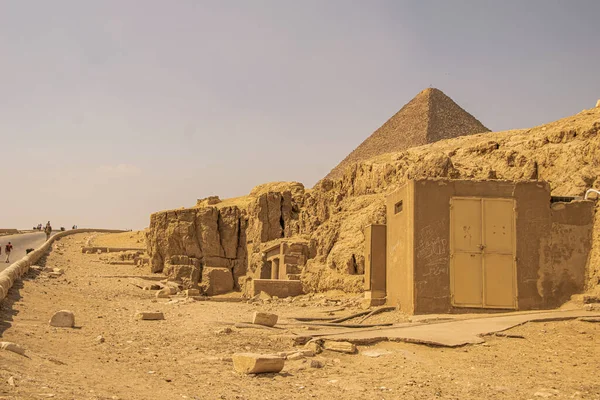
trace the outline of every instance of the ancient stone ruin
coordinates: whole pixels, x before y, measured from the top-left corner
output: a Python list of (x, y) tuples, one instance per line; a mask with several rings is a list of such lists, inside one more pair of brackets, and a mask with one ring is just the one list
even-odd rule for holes
[[(186, 288), (198, 288), (205, 296), (240, 290), (250, 297), (264, 291), (273, 296), (286, 297), (302, 293), (336, 289), (359, 293), (365, 291), (365, 233), (369, 225), (386, 225), (386, 197), (410, 180), (437, 178), (470, 180), (547, 181), (552, 196), (582, 196), (600, 174), (600, 143), (597, 135), (600, 123), (592, 112), (584, 111), (572, 117), (528, 130), (491, 132), (437, 89), (428, 89), (418, 95), (360, 146), (325, 178), (309, 189), (297, 182), (276, 182), (257, 186), (246, 196), (223, 200), (215, 196), (201, 199), (191, 208), (163, 211), (152, 214), (146, 237), (152, 272), (162, 272)], [(599, 247), (594, 239), (590, 253), (590, 260), (600, 258)], [(586, 272), (590, 283), (600, 272), (594, 269)], [(544, 283), (536, 283), (542, 292)], [(375, 294), (367, 288), (367, 295)]]

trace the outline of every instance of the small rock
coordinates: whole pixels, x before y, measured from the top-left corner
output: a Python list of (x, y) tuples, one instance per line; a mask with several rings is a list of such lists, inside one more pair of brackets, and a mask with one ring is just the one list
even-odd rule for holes
[(157, 284), (152, 284), (144, 287), (144, 290), (150, 290), (152, 291), (159, 290), (163, 287)]
[(64, 274), (64, 269), (58, 268), (53, 268), (53, 272), (60, 274)]
[(258, 312), (254, 312), (252, 320), (252, 323), (265, 326), (272, 327), (277, 323), (278, 319), (278, 315), (269, 313)]
[(178, 292), (177, 291), (174, 287), (170, 286), (166, 287), (165, 287), (160, 290), (156, 292), (156, 298), (168, 298), (172, 295), (176, 294)]
[(292, 354), (291, 354), (287, 356), (287, 360), (293, 361), (295, 360), (299, 360), (304, 358), (303, 354), (299, 353), (301, 352), (297, 352)]
[(136, 315), (136, 319), (141, 320), (164, 320), (164, 314), (161, 312), (138, 312)]
[(0, 349), (3, 350), (10, 351), (16, 353), (20, 355), (24, 355), (26, 350), (22, 347), (14, 343), (10, 342), (0, 342)]
[(96, 337), (96, 341), (99, 343), (103, 343), (105, 342), (105, 338), (101, 335), (100, 335)]
[(318, 360), (311, 360), (310, 363), (310, 367), (313, 368), (323, 368), (324, 365), (323, 362), (322, 362)]
[(34, 270), (37, 271), (41, 271), (44, 269), (41, 266), (33, 265), (29, 268)]
[(15, 384), (14, 377), (10, 376), (12, 377), (9, 377), (7, 381), (9, 385), (14, 387), (16, 386)]
[(305, 357), (314, 357), (316, 354), (314, 350), (310, 349), (301, 349), (297, 351)]
[(347, 342), (325, 341), (323, 345), (323, 349), (333, 351), (340, 352), (350, 354), (354, 354), (358, 351), (357, 350), (356, 346), (352, 343)]
[(52, 316), (50, 322), (49, 320), (49, 325), (55, 327), (66, 327), (70, 328), (74, 327), (75, 323), (75, 318), (74, 313), (68, 310), (62, 310), (57, 312)]
[(271, 298), (271, 296), (265, 292), (263, 291), (262, 290), (258, 296), (258, 298), (261, 300), (270, 300)]
[(305, 345), (305, 349), (308, 350), (312, 351), (315, 354), (320, 354), (322, 351), (323, 350), (320, 344), (316, 341), (310, 341)]
[(188, 289), (184, 291), (184, 295), (187, 297), (191, 297), (198, 296), (200, 295), (200, 291), (197, 289)]
[(232, 356), (235, 371), (246, 374), (273, 373), (278, 373), (283, 369), (285, 362), (284, 358), (278, 356), (249, 353), (237, 353)]
[(228, 334), (232, 333), (234, 331), (229, 327), (225, 327), (227, 328), (220, 329), (216, 331), (215, 330), (215, 334), (219, 335)]
[(54, 272), (54, 268), (48, 267), (46, 267), (41, 271), (46, 272)]

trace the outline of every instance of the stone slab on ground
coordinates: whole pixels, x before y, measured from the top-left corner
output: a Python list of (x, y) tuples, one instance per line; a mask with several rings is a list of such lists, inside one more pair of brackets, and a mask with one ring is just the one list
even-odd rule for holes
[(141, 320), (164, 320), (164, 314), (161, 312), (138, 312), (136, 315), (136, 319)]
[(274, 355), (264, 355), (252, 353), (237, 353), (232, 356), (234, 367), (237, 372), (248, 374), (269, 373), (278, 373), (283, 369), (285, 362), (285, 358)]
[(253, 314), (252, 323), (254, 324), (272, 327), (275, 326), (278, 320), (278, 315), (270, 313), (261, 312), (255, 311)]
[(384, 328), (370, 328), (339, 331), (317, 332), (299, 335), (295, 341), (300, 342), (304, 339), (308, 341), (314, 338), (324, 338), (334, 341), (345, 341), (357, 344), (370, 344), (385, 341), (399, 341), (449, 347), (456, 347), (471, 344), (477, 344), (485, 342), (483, 336), (503, 331), (528, 322), (556, 321), (574, 319), (582, 317), (600, 317), (600, 313), (578, 310), (555, 311), (512, 313), (482, 318), (463, 319), (454, 321), (446, 321), (431, 323), (406, 323)]
[(352, 343), (348, 342), (339, 342), (326, 340), (323, 344), (323, 349), (332, 351), (345, 353), (350, 354), (355, 354), (357, 351), (356, 345)]

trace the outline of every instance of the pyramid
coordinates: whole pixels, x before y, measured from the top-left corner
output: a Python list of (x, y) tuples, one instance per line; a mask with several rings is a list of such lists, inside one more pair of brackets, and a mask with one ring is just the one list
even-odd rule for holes
[(491, 131), (463, 109), (441, 91), (434, 88), (429, 88), (422, 91), (364, 141), (330, 172), (326, 177), (330, 179), (340, 178), (346, 168), (354, 163), (369, 159), (384, 153), (395, 152), (445, 139)]

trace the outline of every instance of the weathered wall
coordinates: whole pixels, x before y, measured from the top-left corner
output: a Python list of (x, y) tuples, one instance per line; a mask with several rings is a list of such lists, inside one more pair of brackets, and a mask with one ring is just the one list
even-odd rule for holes
[[(591, 246), (592, 218), (592, 202), (558, 203), (550, 208), (550, 190), (547, 184), (538, 182), (420, 180), (414, 182), (414, 254), (413, 258), (414, 313), (442, 313), (455, 311), (451, 304), (450, 273), (450, 200), (452, 196), (469, 197), (514, 198), (516, 202), (516, 243), (518, 308), (524, 310), (556, 307), (574, 294), (583, 290), (587, 260)], [(398, 263), (397, 259), (406, 259), (407, 249), (400, 246), (402, 241), (408, 241), (394, 233), (404, 230), (405, 222), (395, 218), (390, 214), (396, 200), (405, 195), (400, 191), (388, 197), (388, 268), (392, 272), (396, 268), (404, 268), (402, 275), (410, 279), (411, 266)], [(399, 279), (390, 271), (388, 275), (388, 303), (394, 305), (407, 289), (389, 279)]]
[(541, 245), (540, 266), (538, 284), (538, 290), (544, 302), (544, 307), (556, 307), (569, 300), (572, 294), (581, 292), (585, 289), (586, 275), (586, 267), (589, 258), (592, 240), (594, 203), (577, 201), (570, 203), (556, 203), (551, 206), (551, 233), (543, 239)]
[(365, 290), (369, 292), (370, 298), (385, 298), (386, 292), (386, 262), (387, 254), (386, 225), (369, 225), (365, 230)]
[[(414, 254), (413, 250), (414, 214), (415, 210), (414, 203), (414, 182), (410, 181), (389, 196), (386, 201), (387, 207), (387, 226), (386, 239), (387, 247), (386, 276), (387, 304), (397, 306), (403, 311), (410, 314), (414, 313), (414, 293), (413, 284), (414, 280), (413, 261)], [(403, 208), (401, 212), (395, 213), (395, 205), (402, 200)]]
[(540, 258), (541, 240), (550, 229), (550, 200), (549, 187), (545, 184), (537, 182), (473, 181), (416, 181), (415, 186), (415, 232), (415, 312), (447, 312), (452, 310), (450, 294), (450, 198), (454, 196), (467, 197), (516, 198), (516, 239), (518, 307), (522, 309), (541, 308), (543, 301), (537, 289), (538, 273)]

